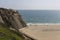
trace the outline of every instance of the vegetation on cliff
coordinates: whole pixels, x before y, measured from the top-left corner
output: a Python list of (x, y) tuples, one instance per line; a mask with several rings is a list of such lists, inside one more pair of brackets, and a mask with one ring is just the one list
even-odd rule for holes
[(0, 23), (0, 40), (23, 40), (23, 38), (17, 33), (7, 28), (4, 24)]

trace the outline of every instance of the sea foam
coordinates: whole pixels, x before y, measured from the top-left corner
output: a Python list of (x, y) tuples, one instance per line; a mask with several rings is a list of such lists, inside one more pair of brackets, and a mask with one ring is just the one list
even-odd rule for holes
[(27, 23), (27, 25), (60, 25), (60, 23)]

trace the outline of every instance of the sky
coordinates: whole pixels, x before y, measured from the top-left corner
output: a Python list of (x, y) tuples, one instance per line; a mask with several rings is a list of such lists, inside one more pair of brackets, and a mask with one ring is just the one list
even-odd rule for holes
[(34, 10), (47, 10), (45, 9), (50, 10), (50, 9), (55, 10), (60, 10), (60, 0), (0, 0), (0, 7), (8, 8), (15, 9), (27, 10), (31, 10), (29, 9)]

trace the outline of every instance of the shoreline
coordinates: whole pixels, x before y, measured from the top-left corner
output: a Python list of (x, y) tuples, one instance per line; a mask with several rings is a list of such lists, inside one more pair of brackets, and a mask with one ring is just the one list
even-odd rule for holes
[(60, 23), (27, 23), (28, 27), (30, 25), (60, 25)]

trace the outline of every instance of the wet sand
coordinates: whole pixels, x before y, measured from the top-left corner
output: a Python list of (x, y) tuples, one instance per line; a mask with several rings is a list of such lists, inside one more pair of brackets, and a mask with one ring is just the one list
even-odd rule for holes
[(29, 36), (30, 37), (31, 37), (37, 40), (60, 40), (60, 25), (30, 25), (25, 28), (20, 29), (21, 32)]

